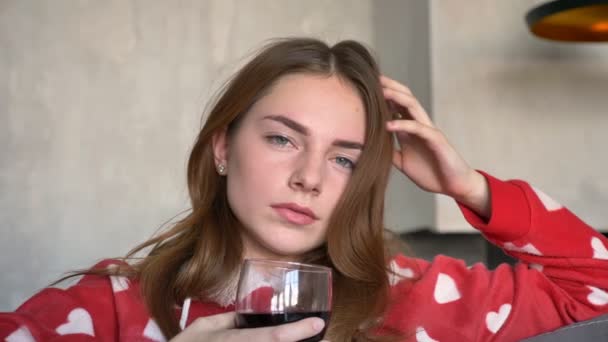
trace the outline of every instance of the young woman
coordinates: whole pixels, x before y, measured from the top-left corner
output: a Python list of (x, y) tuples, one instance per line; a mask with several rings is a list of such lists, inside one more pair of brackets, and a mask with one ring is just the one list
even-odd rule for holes
[[(448, 341), (514, 341), (608, 312), (608, 244), (606, 239), (548, 196), (522, 181), (502, 181), (470, 167), (453, 149), (406, 86), (381, 74), (369, 51), (355, 41), (344, 41), (330, 47), (315, 39), (283, 39), (267, 45), (231, 79), (214, 104), (192, 150), (187, 170), (192, 209), (189, 215), (168, 230), (136, 247), (125, 259), (104, 261), (87, 271), (79, 283), (66, 290), (48, 288), (35, 295), (13, 313), (0, 314), (0, 336), (8, 341), (82, 340), (161, 341), (295, 341), (314, 335), (324, 327), (321, 319), (311, 318), (282, 326), (256, 329), (234, 329), (233, 305), (239, 268), (244, 257), (288, 260), (327, 265), (334, 270), (334, 304), (326, 338), (332, 341), (373, 340)], [(514, 267), (503, 265), (490, 272), (481, 263), (468, 268), (463, 262), (439, 255), (432, 263), (393, 253), (383, 223), (384, 195), (392, 165), (424, 190), (454, 197), (467, 220), (488, 239), (522, 262)], [(395, 134), (400, 147), (392, 145)]]

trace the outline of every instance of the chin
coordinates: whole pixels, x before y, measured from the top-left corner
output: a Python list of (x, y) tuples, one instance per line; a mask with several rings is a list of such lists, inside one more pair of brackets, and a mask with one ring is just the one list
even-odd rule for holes
[(321, 246), (324, 242), (324, 235), (319, 231), (322, 227), (308, 227), (308, 229), (296, 229), (280, 224), (267, 223), (256, 226), (265, 228), (257, 229), (253, 228), (247, 229), (248, 237), (253, 244), (257, 245), (258, 253), (263, 253), (266, 258), (289, 259), (297, 259), (301, 256)]
[(270, 241), (266, 240), (263, 243), (264, 247), (272, 254), (278, 257), (285, 258), (297, 258), (304, 254), (309, 252), (315, 249), (320, 246), (323, 242), (302, 241), (302, 239), (290, 238), (292, 239), (284, 239), (278, 238)]
[(297, 258), (306, 253), (317, 247), (315, 246), (290, 246), (283, 245), (279, 246), (266, 246), (270, 253), (278, 257), (283, 258)]

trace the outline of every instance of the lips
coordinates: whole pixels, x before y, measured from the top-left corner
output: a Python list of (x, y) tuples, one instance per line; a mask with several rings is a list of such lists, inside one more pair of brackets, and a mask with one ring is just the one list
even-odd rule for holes
[(308, 209), (310, 208), (303, 207), (293, 203), (283, 203), (270, 206), (279, 214), (279, 216), (290, 223), (298, 225), (307, 225), (311, 224), (318, 219), (312, 210)]

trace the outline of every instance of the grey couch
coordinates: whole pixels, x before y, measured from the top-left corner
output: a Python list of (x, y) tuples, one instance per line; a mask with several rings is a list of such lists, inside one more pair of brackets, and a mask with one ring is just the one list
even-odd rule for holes
[(608, 315), (603, 315), (590, 320), (580, 322), (563, 327), (552, 332), (545, 333), (534, 337), (523, 340), (522, 342), (567, 342), (571, 341), (576, 342), (591, 342), (608, 341)]

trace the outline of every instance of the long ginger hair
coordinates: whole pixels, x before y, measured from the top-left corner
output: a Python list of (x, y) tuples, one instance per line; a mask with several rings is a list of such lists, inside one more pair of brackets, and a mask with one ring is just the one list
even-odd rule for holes
[[(212, 146), (212, 136), (225, 128), (230, 133), (255, 102), (265, 95), (282, 76), (299, 73), (331, 76), (335, 75), (355, 87), (364, 104), (366, 113), (365, 146), (354, 171), (329, 220), (325, 244), (302, 256), (302, 261), (331, 267), (334, 271), (332, 314), (326, 337), (333, 341), (372, 340), (388, 302), (389, 289), (387, 262), (389, 255), (384, 233), (384, 199), (391, 166), (393, 141), (384, 128), (390, 117), (379, 80), (380, 72), (377, 64), (367, 48), (355, 41), (342, 41), (332, 46), (316, 39), (304, 38), (286, 38), (272, 41), (265, 46), (226, 83), (210, 110), (206, 121), (197, 137), (188, 160), (187, 179), (192, 209), (186, 216), (167, 230), (135, 247), (124, 259), (130, 263), (112, 271), (99, 269), (96, 274), (109, 272), (139, 279), (143, 297), (150, 313), (166, 337), (171, 338), (180, 331), (174, 307), (188, 297), (204, 299), (223, 287), (241, 264), (243, 248), (240, 233), (240, 224), (231, 210), (227, 197), (226, 180), (217, 173)], [(150, 248), (149, 254), (137, 259), (136, 254)]]

